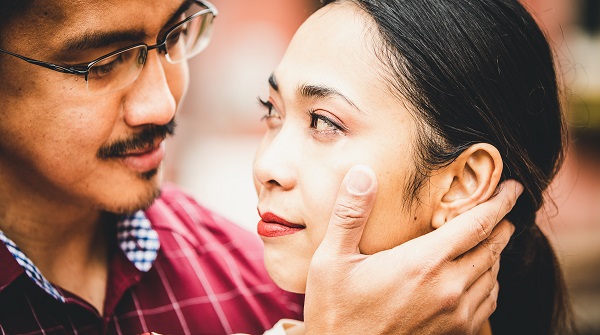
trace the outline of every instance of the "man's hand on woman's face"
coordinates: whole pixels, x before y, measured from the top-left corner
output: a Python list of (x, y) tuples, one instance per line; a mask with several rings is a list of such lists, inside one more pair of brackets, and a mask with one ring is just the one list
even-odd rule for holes
[(498, 195), (453, 219), (435, 231), (391, 249), (368, 256), (359, 253), (358, 245), (376, 196), (377, 182), (374, 174), (368, 167), (358, 166), (351, 169), (342, 183), (325, 238), (314, 255), (309, 271), (305, 304), (306, 334), (427, 334), (440, 333), (471, 334), (477, 332), (496, 308), (498, 292), (497, 274), (499, 270), (500, 254), (508, 242), (515, 228), (502, 218), (511, 210), (522, 191), (522, 185), (512, 180), (504, 182)]

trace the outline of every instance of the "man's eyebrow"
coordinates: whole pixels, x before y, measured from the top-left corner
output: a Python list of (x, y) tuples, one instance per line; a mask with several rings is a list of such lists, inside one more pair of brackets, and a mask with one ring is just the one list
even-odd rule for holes
[(306, 98), (317, 98), (338, 97), (342, 99), (357, 110), (362, 113), (362, 112), (354, 102), (349, 98), (334, 88), (322, 85), (314, 85), (302, 84), (297, 89), (297, 95)]
[(100, 48), (119, 43), (129, 42), (134, 43), (143, 41), (145, 37), (145, 33), (138, 30), (130, 30), (128, 31), (102, 31), (86, 32), (76, 37), (68, 39), (64, 45), (64, 52), (70, 52), (83, 51)]
[[(64, 52), (74, 52), (100, 48), (119, 43), (124, 43), (128, 42), (133, 43), (143, 42), (146, 37), (146, 33), (140, 30), (128, 30), (124, 31), (88, 31), (79, 36), (68, 39), (64, 45)], [(171, 16), (165, 26), (169, 29), (171, 24), (175, 24), (179, 16), (190, 8), (194, 1), (192, 0), (185, 0)]]

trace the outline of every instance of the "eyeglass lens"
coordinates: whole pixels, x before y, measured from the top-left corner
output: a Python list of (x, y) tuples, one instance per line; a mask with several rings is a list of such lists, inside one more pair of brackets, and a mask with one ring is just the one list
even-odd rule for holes
[[(87, 77), (87, 87), (90, 95), (99, 95), (115, 91), (125, 87), (137, 79), (146, 61), (148, 50), (146, 45), (138, 45), (96, 61), (89, 68), (89, 73)], [(168, 33), (166, 37), (165, 46), (167, 53), (166, 58), (171, 63), (181, 62), (195, 56), (205, 48), (210, 40), (212, 22), (214, 15), (209, 12), (191, 18), (185, 21)]]
[(207, 46), (210, 39), (212, 24), (211, 26), (212, 15), (202, 15), (185, 22), (170, 32), (166, 37), (166, 41), (167, 57), (170, 62), (175, 63), (189, 58), (196, 55), (200, 52)]
[(147, 53), (147, 46), (141, 45), (124, 50), (119, 53), (100, 60), (93, 64), (89, 69), (87, 80), (87, 87), (90, 94), (94, 95), (107, 93), (117, 90), (126, 86), (135, 80), (141, 71), (144, 64)]

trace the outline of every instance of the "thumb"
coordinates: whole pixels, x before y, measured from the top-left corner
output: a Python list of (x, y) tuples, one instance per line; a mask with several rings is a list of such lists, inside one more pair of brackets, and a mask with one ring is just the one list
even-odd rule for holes
[(374, 173), (369, 167), (362, 165), (355, 165), (347, 173), (340, 187), (325, 236), (319, 248), (323, 252), (339, 255), (344, 254), (355, 254), (359, 252), (358, 247), (364, 228), (373, 206), (376, 197), (377, 185), (377, 181)]

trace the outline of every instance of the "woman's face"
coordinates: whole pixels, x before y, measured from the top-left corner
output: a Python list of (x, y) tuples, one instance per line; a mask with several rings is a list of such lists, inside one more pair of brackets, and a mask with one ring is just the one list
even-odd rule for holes
[(377, 176), (379, 187), (376, 203), (368, 222), (360, 245), (361, 253), (372, 253), (393, 247), (430, 231), (431, 210), (424, 196), (412, 206), (404, 207), (405, 185), (414, 177), (415, 169), (413, 154), (416, 125), (402, 100), (394, 96), (385, 78), (387, 71), (374, 52), (380, 43), (373, 23), (354, 4), (345, 3), (327, 6), (312, 15), (296, 33), (283, 59), (270, 78), (270, 96), (265, 101), (267, 131), (257, 153), (254, 168), (255, 184), (259, 199), (258, 209), (262, 219), (257, 228), (265, 244), (265, 263), (269, 272), (278, 285), (287, 290), (298, 292), (304, 292), (309, 264), (313, 254), (323, 238), (340, 184), (347, 171), (354, 165), (361, 164), (371, 167)]

